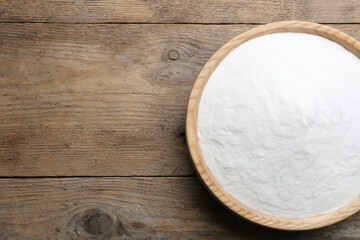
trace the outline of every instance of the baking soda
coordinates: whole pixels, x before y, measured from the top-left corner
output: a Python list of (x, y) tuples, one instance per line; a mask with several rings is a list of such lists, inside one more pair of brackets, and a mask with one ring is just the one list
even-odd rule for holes
[(316, 216), (330, 212), (345, 205), (360, 193), (360, 60), (340, 45), (322, 37), (301, 33), (276, 33), (255, 38), (241, 45), (229, 53), (214, 71), (203, 90), (198, 113), (198, 139), (203, 159), (214, 177), (223, 189), (244, 205), (259, 212), (277, 217), (292, 218), (303, 218)]

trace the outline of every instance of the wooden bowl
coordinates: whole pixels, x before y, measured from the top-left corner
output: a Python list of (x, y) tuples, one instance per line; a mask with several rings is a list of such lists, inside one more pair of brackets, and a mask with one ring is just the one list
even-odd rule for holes
[(360, 210), (360, 194), (353, 200), (346, 205), (337, 210), (330, 213), (314, 217), (299, 219), (292, 219), (280, 218), (263, 214), (245, 206), (227, 193), (217, 182), (214, 178), (204, 162), (198, 143), (197, 130), (197, 117), (199, 104), (202, 92), (210, 76), (217, 66), (230, 51), (245, 42), (256, 37), (268, 34), (282, 32), (298, 32), (318, 35), (331, 40), (341, 45), (360, 58), (360, 43), (348, 35), (336, 29), (326, 26), (310, 22), (290, 21), (272, 23), (257, 27), (243, 33), (234, 38), (221, 47), (209, 60), (205, 65), (198, 76), (193, 86), (188, 103), (186, 119), (186, 132), (188, 147), (196, 170), (203, 182), (209, 190), (219, 201), (238, 215), (251, 221), (268, 227), (287, 230), (306, 230), (320, 228), (340, 221), (350, 216)]

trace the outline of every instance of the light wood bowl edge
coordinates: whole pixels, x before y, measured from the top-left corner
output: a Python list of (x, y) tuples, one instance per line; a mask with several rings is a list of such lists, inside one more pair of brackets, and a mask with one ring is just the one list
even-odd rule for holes
[(296, 219), (289, 219), (270, 216), (256, 211), (245, 206), (224, 191), (214, 178), (205, 164), (199, 148), (197, 136), (197, 118), (198, 108), (203, 88), (210, 76), (217, 66), (230, 51), (246, 41), (259, 36), (272, 33), (283, 32), (300, 32), (318, 35), (329, 39), (338, 43), (360, 58), (360, 43), (350, 36), (334, 28), (310, 22), (292, 21), (286, 21), (272, 23), (260, 26), (247, 31), (235, 37), (220, 48), (207, 62), (199, 74), (192, 88), (188, 103), (186, 117), (186, 132), (187, 142), (191, 157), (196, 170), (201, 179), (210, 192), (224, 205), (238, 215), (258, 224), (272, 228), (287, 230), (309, 230), (324, 227), (340, 221), (354, 214), (360, 210), (360, 194), (353, 200), (346, 205), (337, 210), (330, 213), (310, 218)]

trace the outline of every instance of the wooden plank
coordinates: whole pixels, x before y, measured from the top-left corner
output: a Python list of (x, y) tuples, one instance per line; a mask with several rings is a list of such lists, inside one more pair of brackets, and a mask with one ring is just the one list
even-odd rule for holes
[(215, 28), (160, 25), (84, 25), (43, 24), (1, 24), (0, 29), (1, 52), (0, 57), (0, 87), (3, 91), (0, 97), (0, 176), (95, 175), (192, 175), (193, 171), (185, 144), (184, 126), (186, 105), (192, 82), (207, 59), (222, 44), (215, 38), (225, 41), (250, 26), (240, 26), (233, 29), (217, 27), (218, 31), (208, 34)]
[(238, 1), (232, 0), (223, 1), (219, 0), (192, 1), (188, 0), (184, 1), (158, 0), (122, 0), (118, 1), (106, 0), (81, 0), (77, 1), (69, 0), (56, 0), (52, 1), (44, 0), (36, 0), (28, 1), (24, 0), (14, 1), (0, 0), (1, 11), (0, 18), (0, 22), (57, 22), (80, 23), (179, 23), (265, 23), (277, 21), (292, 20), (296, 20), (311, 21), (323, 23), (360, 23), (360, 4), (358, 0), (343, 1), (341, 0), (323, 0), (309, 1), (287, 0), (273, 1), (275, 0), (264, 0), (256, 1), (242, 0)]
[(250, 223), (235, 216), (215, 201), (195, 177), (176, 177), (174, 178), (73, 178), (63, 179), (59, 178), (51, 179), (44, 178), (38, 179), (0, 179), (0, 238), (5, 240), (28, 239), (170, 239), (327, 239), (355, 239), (360, 236), (360, 213), (342, 222), (323, 229), (305, 232), (291, 232), (277, 231), (261, 227)]
[[(184, 130), (186, 105), (192, 84), (202, 67), (211, 55), (222, 45), (236, 35), (252, 27), (251, 25), (216, 25), (108, 24), (104, 25), (62, 24), (0, 24), (0, 176), (106, 176), (157, 175), (194, 175), (185, 142)], [(336, 25), (335, 26), (360, 40), (360, 25)]]

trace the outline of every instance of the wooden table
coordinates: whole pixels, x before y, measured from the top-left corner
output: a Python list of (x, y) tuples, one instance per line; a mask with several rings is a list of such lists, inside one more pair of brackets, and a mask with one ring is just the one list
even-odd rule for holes
[(209, 57), (222, 45), (233, 37), (255, 25), (282, 20), (304, 20), (328, 24), (360, 39), (360, 2), (336, 0), (299, 1), (293, 0), (269, 1), (232, 0), (225, 1), (111, 0), (52, 0), (12, 1), (0, 0), (0, 232), (0, 239), (250, 239), (360, 239), (360, 213), (344, 221), (323, 229), (304, 232), (285, 232), (263, 228), (240, 219), (216, 202), (202, 185), (196, 176), (186, 149), (184, 123), (187, 100), (192, 85), (198, 73)]

